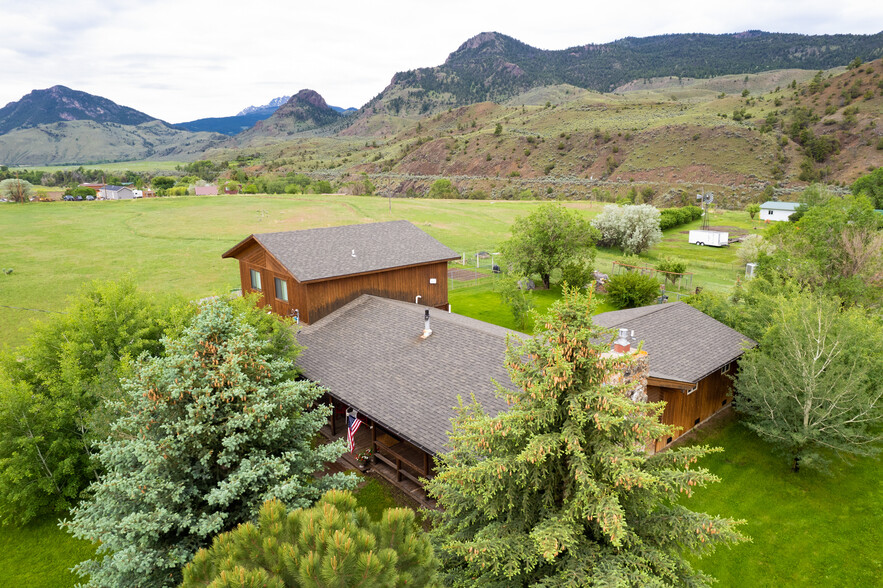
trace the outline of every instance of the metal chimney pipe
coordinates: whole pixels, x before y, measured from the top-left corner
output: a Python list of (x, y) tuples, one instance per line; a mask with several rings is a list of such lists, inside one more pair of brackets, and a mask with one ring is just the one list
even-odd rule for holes
[(432, 333), (430, 326), (429, 309), (426, 309), (424, 316), (424, 330), (420, 338), (425, 339), (431, 335)]

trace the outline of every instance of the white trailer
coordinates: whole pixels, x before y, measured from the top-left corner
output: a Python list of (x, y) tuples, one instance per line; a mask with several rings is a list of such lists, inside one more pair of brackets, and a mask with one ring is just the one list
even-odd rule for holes
[(689, 243), (702, 246), (706, 245), (711, 246), (720, 247), (729, 245), (729, 236), (728, 232), (705, 230), (689, 230)]

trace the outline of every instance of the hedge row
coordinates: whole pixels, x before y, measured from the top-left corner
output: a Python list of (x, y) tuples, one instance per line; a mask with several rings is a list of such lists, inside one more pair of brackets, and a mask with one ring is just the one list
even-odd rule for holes
[(702, 215), (702, 208), (693, 205), (683, 207), (660, 209), (660, 230), (665, 230), (679, 226), (700, 218)]

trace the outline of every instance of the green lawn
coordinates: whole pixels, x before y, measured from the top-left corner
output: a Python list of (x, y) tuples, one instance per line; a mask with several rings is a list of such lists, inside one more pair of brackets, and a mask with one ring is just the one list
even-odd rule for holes
[[(263, 196), (169, 197), (128, 201), (35, 203), (20, 205), (0, 204), (0, 268), (12, 268), (11, 275), (0, 273), (0, 342), (16, 346), (24, 340), (29, 320), (47, 315), (22, 308), (61, 311), (80, 285), (92, 279), (114, 279), (128, 273), (145, 290), (177, 293), (196, 299), (240, 287), (236, 261), (221, 259), (220, 254), (249, 234), (364, 222), (407, 219), (458, 252), (494, 251), (508, 237), (513, 220), (529, 213), (540, 203), (530, 202), (402, 199), (338, 196)], [(651, 265), (662, 255), (675, 254), (688, 260), (688, 271), (696, 272), (693, 284), (716, 289), (730, 287), (741, 272), (735, 260), (735, 248), (718, 249), (688, 245), (686, 234), (680, 233), (698, 223), (666, 232), (664, 242), (644, 256)], [(727, 212), (714, 215), (712, 223), (752, 228), (746, 212)], [(565, 205), (590, 217), (600, 212), (601, 204), (589, 202), (569, 202)], [(596, 265), (601, 271), (610, 272), (610, 262), (620, 255), (619, 251), (600, 250)]]
[(685, 501), (691, 509), (747, 520), (744, 531), (753, 541), (720, 551), (697, 562), (700, 568), (720, 580), (719, 586), (856, 587), (883, 586), (883, 482), (883, 465), (879, 459), (857, 459), (850, 466), (839, 461), (830, 476), (803, 470), (796, 475), (790, 471), (788, 460), (775, 454), (771, 448), (731, 416), (722, 422), (698, 431), (697, 442), (723, 447), (725, 452), (706, 457), (701, 464), (722, 478), (722, 482), (697, 491), (694, 497)]
[(94, 550), (90, 543), (75, 539), (59, 528), (54, 518), (33, 522), (24, 528), (0, 527), (0, 568), (2, 575), (0, 585), (19, 588), (60, 588), (71, 587), (81, 580), (79, 576), (70, 572), (70, 567), (93, 556)]

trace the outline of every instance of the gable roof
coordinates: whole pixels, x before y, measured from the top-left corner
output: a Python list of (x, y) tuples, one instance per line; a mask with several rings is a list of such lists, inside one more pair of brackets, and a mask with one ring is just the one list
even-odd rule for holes
[(768, 201), (761, 204), (760, 208), (763, 210), (770, 210), (795, 211), (799, 207), (801, 203), (797, 202), (788, 202)]
[(434, 309), (430, 309), (431, 335), (425, 339), (419, 338), (423, 331), (425, 306), (366, 295), (362, 296), (298, 332), (297, 341), (306, 347), (296, 361), (306, 377), (327, 387), (332, 395), (428, 453), (444, 453), (458, 395), (468, 404), (472, 393), (488, 413), (495, 414), (507, 408), (505, 400), (496, 396), (492, 379), (508, 387), (513, 387), (503, 363), (507, 334), (524, 335), (474, 319)]
[(626, 328), (635, 331), (635, 339), (644, 341), (643, 349), (649, 353), (649, 377), (695, 383), (741, 356), (746, 346), (754, 346), (754, 341), (687, 304), (682, 302), (664, 304), (602, 313), (594, 317), (595, 323), (605, 328)]
[(124, 186), (111, 185), (107, 185), (103, 187), (104, 190), (109, 191), (116, 192), (124, 190), (130, 190), (131, 192), (131, 188)]
[(458, 259), (459, 255), (408, 221), (394, 221), (251, 235), (223, 254), (223, 258), (233, 257), (245, 247), (256, 241), (262, 246), (300, 282), (307, 282), (448, 260)]

